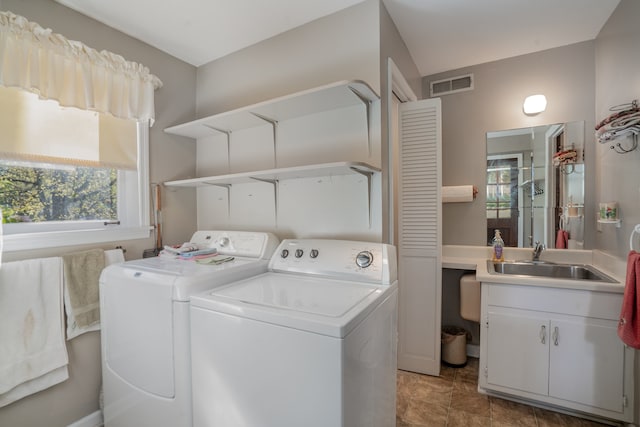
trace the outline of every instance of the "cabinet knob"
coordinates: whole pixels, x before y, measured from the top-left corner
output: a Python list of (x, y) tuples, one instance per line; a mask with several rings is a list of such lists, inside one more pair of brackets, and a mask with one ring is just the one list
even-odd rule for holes
[(559, 329), (556, 325), (556, 327), (554, 327), (553, 336), (553, 342), (555, 346), (558, 346), (559, 334)]

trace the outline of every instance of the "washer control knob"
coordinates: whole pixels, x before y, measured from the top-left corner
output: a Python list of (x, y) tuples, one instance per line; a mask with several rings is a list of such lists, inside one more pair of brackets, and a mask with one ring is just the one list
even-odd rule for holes
[(373, 262), (373, 255), (371, 252), (367, 251), (362, 251), (357, 254), (356, 259), (356, 263), (358, 267), (362, 268), (366, 268), (370, 266)]
[(310, 257), (314, 259), (318, 257), (319, 253), (320, 252), (316, 249), (312, 249), (310, 252)]
[(288, 249), (283, 249), (281, 252), (281, 257), (283, 258), (287, 258), (289, 254), (289, 253)]
[(295, 257), (297, 258), (301, 258), (303, 256), (304, 252), (302, 249), (296, 249), (295, 252)]
[(220, 246), (221, 247), (225, 247), (229, 244), (230, 240), (228, 237), (223, 237), (219, 239), (218, 243)]

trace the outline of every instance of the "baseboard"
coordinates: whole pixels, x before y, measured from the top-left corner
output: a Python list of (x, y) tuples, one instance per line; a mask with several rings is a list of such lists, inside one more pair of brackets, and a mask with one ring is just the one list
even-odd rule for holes
[(479, 345), (469, 344), (466, 345), (466, 350), (467, 356), (478, 358), (479, 358), (480, 352)]
[(68, 427), (103, 427), (103, 420), (102, 411), (98, 410), (69, 425)]

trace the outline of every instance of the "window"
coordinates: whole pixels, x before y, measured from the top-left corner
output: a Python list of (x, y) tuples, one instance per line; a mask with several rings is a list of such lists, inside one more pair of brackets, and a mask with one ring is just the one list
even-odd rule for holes
[(110, 221), (117, 220), (117, 169), (49, 165), (0, 160), (0, 201), (4, 214), (3, 223), (22, 223), (68, 221), (88, 221), (97, 220)]
[(114, 118), (105, 114), (71, 108), (61, 108), (56, 102), (39, 100), (35, 95), (19, 90), (0, 87), (0, 138), (5, 142), (0, 141), (0, 205), (2, 216), (5, 251), (94, 243), (149, 237), (148, 205), (148, 127), (146, 123)]
[[(487, 201), (486, 205), (487, 213), (487, 218), (511, 218), (512, 214), (512, 185), (513, 175), (517, 176), (517, 165), (513, 166), (507, 162), (503, 161), (498, 163), (494, 161), (487, 167)], [(515, 170), (515, 175), (511, 172)]]
[(500, 155), (488, 156), (487, 161), (486, 211), (487, 223), (487, 242), (490, 244), (496, 230), (500, 230), (506, 246), (518, 246), (521, 226), (521, 220), (519, 216), (519, 195), (520, 189), (518, 183), (522, 160), (522, 156), (516, 153), (511, 155)]

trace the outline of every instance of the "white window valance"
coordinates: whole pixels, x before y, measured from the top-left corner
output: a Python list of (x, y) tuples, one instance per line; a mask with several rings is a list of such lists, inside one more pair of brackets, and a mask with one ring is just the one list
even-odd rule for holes
[(154, 90), (162, 87), (162, 82), (143, 65), (126, 60), (121, 56), (104, 50), (100, 52), (77, 41), (73, 41), (53, 32), (10, 12), (0, 12), (0, 85), (21, 88), (37, 94), (41, 98), (55, 100), (62, 106), (91, 110), (112, 115), (119, 118), (153, 122), (155, 117), (154, 102)]

